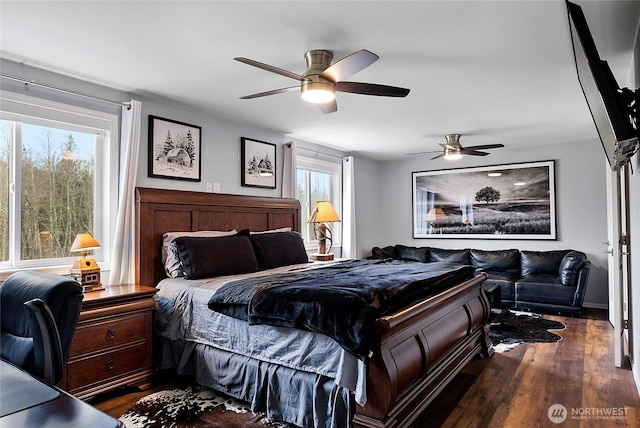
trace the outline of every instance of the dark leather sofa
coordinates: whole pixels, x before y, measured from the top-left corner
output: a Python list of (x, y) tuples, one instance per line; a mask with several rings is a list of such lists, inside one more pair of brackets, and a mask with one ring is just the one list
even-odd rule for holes
[(573, 314), (580, 313), (584, 299), (590, 267), (590, 263), (585, 254), (579, 251), (569, 250), (539, 251), (529, 251), (513, 249), (500, 250), (458, 249), (444, 249), (428, 247), (414, 247), (399, 245), (373, 248), (371, 258), (377, 259), (388, 258), (429, 263), (442, 261), (472, 265), (476, 268), (476, 273), (484, 272), (487, 276), (484, 286), (496, 285), (500, 287), (501, 307), (507, 307)]

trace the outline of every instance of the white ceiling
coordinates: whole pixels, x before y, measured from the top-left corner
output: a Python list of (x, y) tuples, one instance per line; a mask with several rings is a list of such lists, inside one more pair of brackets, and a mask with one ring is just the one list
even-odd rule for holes
[[(463, 146), (502, 142), (507, 148), (544, 143), (562, 143), (594, 138), (596, 134), (576, 76), (564, 1), (215, 1), (41, 2), (1, 0), (0, 5), (0, 57), (147, 96), (162, 96), (182, 103), (204, 113), (282, 132), (292, 137), (382, 159), (401, 157), (407, 153), (438, 149), (445, 133), (461, 133)], [(348, 80), (407, 87), (412, 91), (406, 98), (387, 98), (337, 93), (338, 112), (326, 115), (294, 93), (240, 101), (239, 96), (295, 85), (296, 81), (234, 61), (234, 57), (243, 56), (300, 74), (305, 71), (304, 52), (314, 48), (334, 51), (334, 61), (362, 48), (378, 53), (380, 60)], [(577, 1), (582, 4), (602, 58), (609, 61), (621, 87), (625, 85), (640, 14), (640, 1)]]

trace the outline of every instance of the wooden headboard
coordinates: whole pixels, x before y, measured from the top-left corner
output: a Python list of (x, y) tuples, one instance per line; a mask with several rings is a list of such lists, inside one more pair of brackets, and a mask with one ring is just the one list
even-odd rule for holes
[(173, 231), (183, 231), (247, 229), (254, 231), (260, 231), (286, 227), (290, 227), (295, 231), (300, 231), (301, 223), (299, 200), (292, 199), (212, 193), (144, 188), (136, 188), (135, 263), (136, 267), (135, 278), (137, 284), (154, 286), (166, 276), (161, 260), (161, 240), (163, 233)]

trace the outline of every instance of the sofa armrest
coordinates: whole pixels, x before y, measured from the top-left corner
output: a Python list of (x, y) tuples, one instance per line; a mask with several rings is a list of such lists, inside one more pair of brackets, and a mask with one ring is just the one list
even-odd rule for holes
[(587, 283), (591, 265), (590, 261), (586, 260), (583, 266), (580, 270), (577, 283), (576, 290), (574, 294), (574, 298), (572, 306), (582, 307), (586, 291)]

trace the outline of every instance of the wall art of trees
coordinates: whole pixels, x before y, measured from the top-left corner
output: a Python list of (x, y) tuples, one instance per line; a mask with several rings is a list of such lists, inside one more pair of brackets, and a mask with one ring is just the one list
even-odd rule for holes
[(555, 239), (555, 214), (553, 161), (527, 163), (487, 167), (465, 168), (457, 170), (429, 171), (414, 173), (414, 237), (457, 237), (538, 239)]
[(190, 180), (200, 180), (200, 147), (201, 129), (196, 126), (188, 125), (150, 116), (151, 126), (150, 134), (152, 138), (150, 150), (150, 176), (169, 177)]

